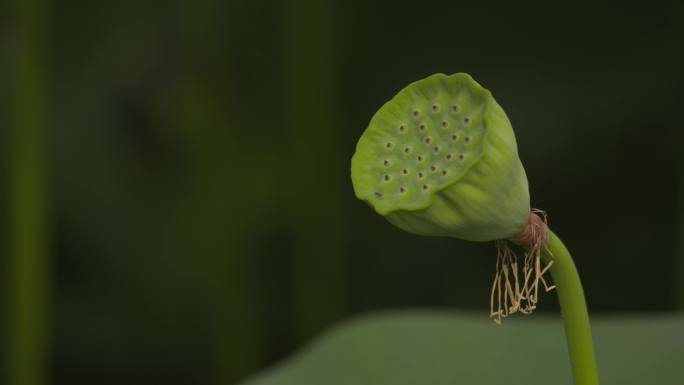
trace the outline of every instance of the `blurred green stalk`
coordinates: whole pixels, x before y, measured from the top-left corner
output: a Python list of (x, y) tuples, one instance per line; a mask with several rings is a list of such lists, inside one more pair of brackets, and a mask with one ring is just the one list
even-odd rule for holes
[(286, 54), (288, 131), (293, 139), (291, 156), (293, 173), (288, 174), (290, 214), (296, 237), (294, 276), (296, 334), (299, 341), (307, 338), (341, 316), (344, 308), (343, 287), (342, 221), (344, 216), (341, 181), (348, 183), (348, 165), (340, 160), (349, 158), (342, 151), (338, 112), (336, 76), (336, 56), (339, 45), (336, 38), (334, 2), (327, 0), (293, 0), (288, 2), (285, 14), (285, 36), (284, 46)]
[[(682, 174), (679, 182), (680, 186), (680, 195), (678, 218), (678, 230), (675, 234), (677, 241), (674, 260), (675, 266), (675, 272), (674, 283), (676, 291), (675, 302), (675, 308), (684, 312), (684, 174)], [(673, 19), (679, 21), (672, 24), (675, 25), (673, 36), (681, 36), (684, 32), (684, 4), (676, 3)], [(678, 113), (674, 112), (672, 115), (671, 121), (675, 127), (679, 125), (679, 131), (684, 128), (679, 117)], [(672, 64), (681, 68), (684, 63), (684, 48), (679, 46), (679, 63)], [(684, 170), (684, 157), (682, 167)]]
[(680, 311), (684, 310), (684, 175), (681, 175), (679, 182), (679, 196), (680, 196), (678, 212), (676, 217), (678, 222), (676, 227), (675, 238), (674, 266), (672, 279), (674, 280), (675, 294), (675, 309)]
[(41, 0), (14, 0), (12, 10), (15, 23), (15, 32), (13, 74), (13, 111), (7, 143), (7, 198), (8, 238), (7, 263), (8, 285), (7, 320), (8, 332), (6, 358), (6, 379), (8, 385), (41, 385), (47, 382), (47, 323), (48, 283), (49, 277), (48, 250), (46, 174), (46, 150), (43, 39), (43, 4)]
[[(178, 86), (178, 104), (176, 121), (180, 124), (183, 142), (192, 154), (190, 164), (195, 180), (187, 189), (187, 206), (181, 205), (179, 219), (179, 232), (187, 242), (185, 252), (189, 255), (197, 254), (190, 266), (195, 269), (198, 291), (203, 292), (212, 341), (213, 355), (211, 383), (230, 384), (259, 367), (262, 345), (255, 318), (257, 301), (242, 238), (247, 224), (240, 220), (248, 210), (254, 213), (257, 209), (242, 207), (246, 195), (255, 192), (235, 188), (234, 179), (244, 181), (246, 177), (243, 173), (252, 171), (247, 167), (238, 166), (246, 156), (233, 137), (232, 128), (240, 126), (240, 111), (235, 109), (232, 84), (226, 84), (215, 75), (232, 71), (230, 60), (232, 46), (223, 45), (232, 39), (231, 34), (239, 34), (240, 24), (233, 19), (241, 16), (237, 13), (225, 14), (231, 7), (226, 8), (221, 0), (181, 1), (180, 44), (183, 54), (182, 71)], [(226, 23), (231, 27), (224, 29)]]
[(679, 201), (679, 207), (677, 215), (678, 224), (676, 228), (675, 237), (674, 272), (673, 276), (675, 289), (675, 309), (682, 311), (684, 310), (684, 175), (681, 175), (679, 182), (679, 196), (681, 197)]
[[(671, 278), (673, 282), (675, 292), (674, 299), (674, 308), (680, 311), (684, 311), (684, 173), (681, 173), (679, 178), (678, 195), (680, 198), (676, 203), (674, 242), (674, 251), (673, 266)], [(684, 4), (674, 2), (673, 8), (670, 12), (670, 16), (672, 20), (671, 39), (673, 42), (677, 42), (684, 32)], [(679, 117), (678, 110), (674, 109), (670, 116), (669, 123), (674, 130), (680, 132), (684, 128)], [(684, 47), (678, 46), (679, 56), (674, 56), (679, 59), (672, 62), (672, 68), (681, 68), (684, 63)], [(684, 170), (684, 157), (680, 157), (680, 163), (680, 170)]]

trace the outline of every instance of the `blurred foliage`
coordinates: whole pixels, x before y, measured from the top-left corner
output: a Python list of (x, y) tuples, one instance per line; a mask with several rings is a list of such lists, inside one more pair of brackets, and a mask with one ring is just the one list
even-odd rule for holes
[[(490, 385), (524, 384), (535, 385), (549, 384), (568, 385), (573, 383), (569, 365), (562, 322), (559, 317), (537, 317), (511, 320), (500, 327), (472, 312), (433, 312), (405, 310), (368, 315), (351, 320), (324, 334), (314, 343), (287, 361), (244, 382), (243, 385), (300, 385), (307, 384), (346, 385), (373, 385), (377, 384), (410, 385), (419, 383), (434, 385), (454, 385), (467, 384)], [(601, 372), (601, 384), (638, 385), (652, 383), (654, 378), (661, 385), (677, 385), (681, 383), (681, 360), (684, 355), (684, 319), (681, 315), (595, 317), (593, 327)]]
[(47, 338), (51, 315), (49, 307), (50, 289), (49, 237), (48, 182), (46, 121), (45, 62), (45, 23), (43, 2), (39, 0), (12, 1), (10, 10), (15, 17), (15, 53), (9, 61), (8, 66), (12, 70), (9, 104), (7, 119), (4, 125), (12, 128), (6, 135), (2, 155), (6, 165), (6, 182), (4, 211), (7, 227), (7, 238), (2, 244), (2, 253), (8, 257), (4, 266), (7, 272), (6, 300), (7, 324), (6, 344), (3, 377), (10, 384), (40, 385), (45, 383), (47, 376), (49, 343)]
[[(684, 85), (683, 10), (676, 2), (653, 2), (619, 7), (577, 2), (532, 6), (510, 3), (444, 2), (417, 4), (413, 2), (218, 0), (164, 2), (149, 0), (109, 2), (67, 0), (48, 5), (44, 25), (49, 174), (52, 277), (50, 380), (56, 384), (231, 383), (280, 358), (332, 322), (366, 310), (402, 306), (428, 306), (476, 309), (485, 317), (494, 264), (493, 245), (415, 237), (395, 229), (354, 198), (349, 179), (349, 161), (356, 141), (376, 109), (407, 83), (435, 72), (469, 72), (494, 94), (511, 118), (530, 183), (533, 206), (548, 210), (551, 223), (575, 255), (592, 312), (673, 310), (682, 270), (675, 269), (684, 176), (682, 153), (683, 125), (678, 112)], [(0, 124), (7, 128), (14, 73), (9, 60), (17, 55), (17, 21), (9, 12), (0, 12)], [(553, 295), (542, 299), (542, 310), (557, 310)], [(9, 282), (3, 256), (1, 282)], [(10, 146), (2, 129), (2, 154)], [(3, 177), (10, 165), (3, 160)]]

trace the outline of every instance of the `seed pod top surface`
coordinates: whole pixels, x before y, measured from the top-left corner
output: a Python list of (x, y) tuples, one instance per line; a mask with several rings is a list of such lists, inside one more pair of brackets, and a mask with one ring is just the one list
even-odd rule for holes
[(452, 75), (437, 74), (410, 84), (377, 111), (358, 143), (352, 162), (352, 180), (357, 197), (368, 202), (375, 210), (396, 225), (410, 232), (426, 235), (444, 235), (473, 240), (488, 240), (512, 237), (523, 228), (529, 212), (529, 195), (526, 177), (517, 153), (517, 147), (510, 123), (504, 112), (489, 92), (463, 72)]

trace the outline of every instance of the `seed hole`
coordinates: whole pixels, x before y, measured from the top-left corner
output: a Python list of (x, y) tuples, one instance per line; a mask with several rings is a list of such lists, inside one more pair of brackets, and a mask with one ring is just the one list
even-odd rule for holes
[(407, 169), (403, 169), (402, 172), (405, 176), (408, 172), (408, 170)]
[(445, 170), (443, 170), (442, 173), (443, 176), (446, 176), (447, 175), (447, 171)]
[(459, 110), (459, 106), (457, 104), (453, 104), (451, 108), (453, 112), (458, 112)]
[(419, 129), (421, 130), (425, 130), (426, 126), (424, 123), (422, 123), (419, 125)]
[(410, 146), (409, 148), (408, 146), (404, 148), (404, 152), (407, 153), (409, 153), (411, 151)]
[(420, 111), (416, 110), (413, 111), (413, 116), (416, 117), (418, 117), (420, 115)]
[(448, 127), (448, 122), (446, 121), (442, 121), (441, 126), (445, 128)]
[(388, 175), (384, 175), (384, 179), (385, 181), (389, 181), (390, 180), (390, 176)]
[(453, 134), (451, 137), (452, 140), (454, 141), (458, 139), (458, 135), (457, 134)]
[(380, 192), (377, 192), (377, 191), (374, 193), (376, 197), (380, 198), (384, 195)]
[(420, 162), (424, 161), (423, 160), (423, 156), (422, 155), (418, 155), (417, 157), (417, 161)]
[(400, 187), (400, 192), (403, 193), (407, 190), (403, 187)]
[(465, 136), (464, 141), (466, 144), (469, 143), (470, 139), (470, 137), (466, 137)]
[(427, 190), (428, 189), (428, 185), (424, 185), (422, 186), (423, 190)]
[(440, 147), (439, 146), (435, 146), (433, 149), (436, 153), (440, 151)]
[(426, 137), (424, 140), (426, 144), (429, 144), (431, 142), (431, 138), (430, 137)]
[(425, 175), (421, 172), (418, 173), (418, 178), (423, 178), (424, 176)]
[(463, 160), (464, 159), (464, 155), (462, 154), (459, 155), (459, 160)]
[(383, 164), (384, 164), (385, 167), (389, 166), (390, 163), (389, 160), (384, 160)]
[(404, 132), (405, 130), (405, 124), (404, 126), (403, 124), (399, 126), (399, 130), (400, 132)]
[(434, 165), (432, 165), (431, 168), (432, 171), (436, 171), (436, 166)]
[(437, 112), (439, 110), (439, 106), (435, 104), (433, 105), (432, 106), (432, 110), (433, 112)]
[(390, 142), (387, 142), (385, 146), (387, 147), (385, 148), (390, 148), (394, 145)]
[(447, 160), (451, 160), (453, 158), (452, 154), (448, 154), (446, 157)]
[(470, 118), (469, 117), (465, 117), (464, 120), (464, 121), (466, 124), (470, 122)]

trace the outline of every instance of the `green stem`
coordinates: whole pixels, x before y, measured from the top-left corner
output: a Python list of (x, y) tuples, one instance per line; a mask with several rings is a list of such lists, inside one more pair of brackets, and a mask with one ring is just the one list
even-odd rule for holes
[(11, 9), (15, 27), (16, 41), (14, 45), (12, 73), (12, 91), (13, 111), (5, 146), (7, 166), (6, 197), (7, 231), (7, 326), (6, 371), (2, 374), (0, 382), (12, 385), (42, 385), (47, 383), (48, 353), (49, 298), (48, 203), (47, 181), (44, 52), (44, 4), (42, 0), (15, 0)]
[(570, 254), (564, 244), (553, 232), (548, 230), (549, 239), (547, 245), (551, 255), (546, 252), (542, 253), (542, 258), (546, 263), (553, 259), (553, 264), (550, 269), (554, 282), (561, 307), (569, 353), (575, 385), (595, 385), (599, 384), (598, 374), (593, 346), (588, 313), (582, 286), (577, 270)]

